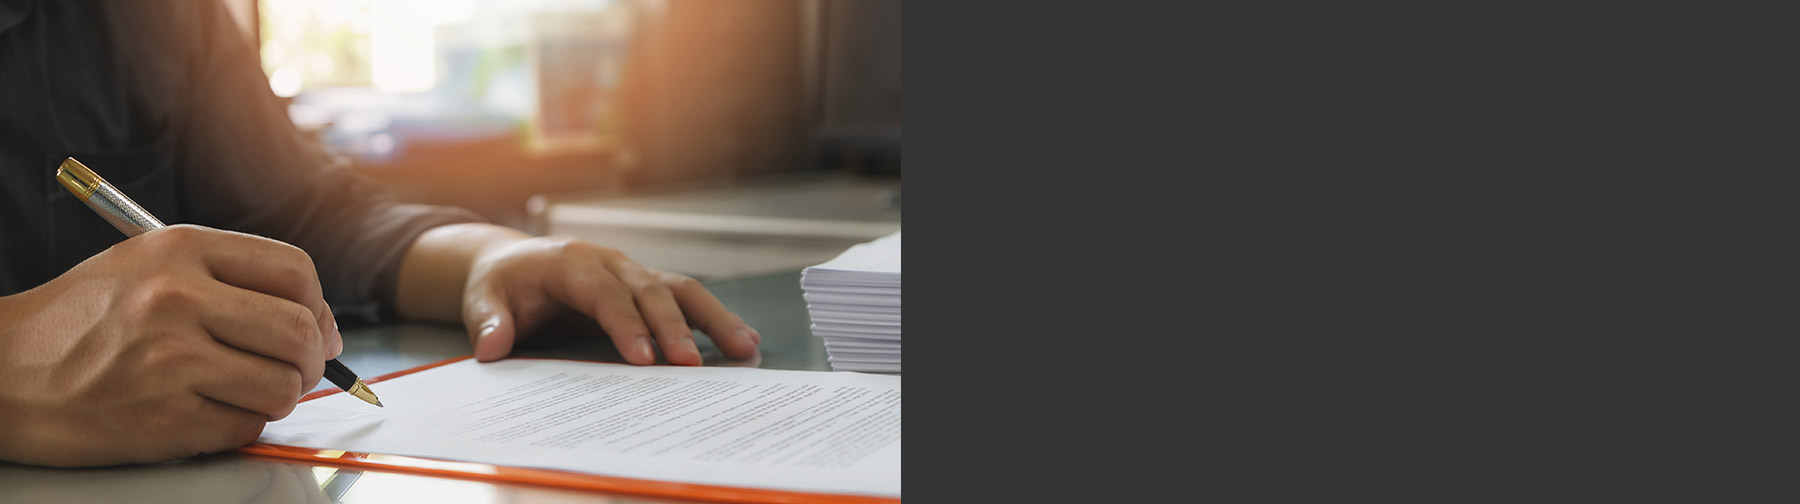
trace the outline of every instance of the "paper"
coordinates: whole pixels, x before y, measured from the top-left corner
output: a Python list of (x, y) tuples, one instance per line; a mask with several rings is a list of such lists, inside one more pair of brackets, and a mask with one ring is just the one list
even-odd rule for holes
[[(866, 243), (855, 245), (829, 261), (803, 270), (801, 284), (812, 324), (812, 332), (824, 340), (830, 365), (837, 370), (900, 373), (902, 352), (899, 343), (902, 332), (901, 260), (902, 254), (901, 233), (897, 233)], [(887, 344), (867, 345), (878, 340)]]
[(343, 393), (304, 402), (288, 418), (267, 424), (260, 441), (271, 444), (479, 462), (498, 465), (559, 469), (630, 478), (793, 491), (900, 497), (901, 493), (901, 392), (900, 377), (849, 373), (706, 367), (636, 366), (556, 360), (512, 359), (486, 364), (465, 360), (374, 384), (387, 408), (375, 408)]
[(898, 275), (901, 271), (901, 232), (894, 233), (867, 243), (855, 245), (830, 261), (808, 268), (809, 270), (841, 277), (847, 280), (838, 285), (848, 287), (885, 287), (899, 284), (900, 279)]

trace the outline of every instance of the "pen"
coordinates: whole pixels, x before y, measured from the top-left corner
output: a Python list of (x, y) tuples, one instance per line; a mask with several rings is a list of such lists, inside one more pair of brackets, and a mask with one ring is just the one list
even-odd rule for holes
[[(66, 159), (60, 166), (56, 174), (57, 180), (103, 218), (124, 233), (128, 238), (153, 230), (165, 227), (165, 225), (84, 165), (71, 157)], [(367, 385), (346, 367), (334, 359), (326, 362), (324, 377), (347, 393), (373, 405), (384, 407), (378, 398)]]

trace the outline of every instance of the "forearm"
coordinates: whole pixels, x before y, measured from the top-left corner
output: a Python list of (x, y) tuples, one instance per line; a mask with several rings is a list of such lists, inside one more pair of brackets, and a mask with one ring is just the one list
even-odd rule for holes
[(473, 263), (481, 253), (493, 247), (529, 238), (528, 234), (508, 227), (478, 223), (442, 225), (422, 233), (409, 248), (400, 266), (395, 299), (397, 312), (402, 319), (461, 323), (463, 292)]

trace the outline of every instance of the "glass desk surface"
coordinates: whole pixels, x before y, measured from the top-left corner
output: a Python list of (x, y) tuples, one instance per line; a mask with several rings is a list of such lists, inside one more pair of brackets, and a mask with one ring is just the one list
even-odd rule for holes
[[(234, 453), (222, 453), (157, 465), (78, 469), (54, 469), (0, 463), (0, 500), (26, 502), (259, 502), (346, 503), (375, 502), (486, 503), (575, 503), (684, 502), (657, 498), (590, 493), (544, 487), (454, 479), (260, 459)], [(764, 336), (758, 356), (745, 360), (726, 359), (708, 339), (697, 334), (696, 340), (707, 365), (803, 370), (830, 370), (822, 342), (811, 335), (810, 322), (799, 285), (799, 270), (759, 276), (704, 282), (720, 300)], [(338, 360), (366, 379), (469, 354), (468, 336), (461, 326), (413, 323), (344, 328), (345, 350)], [(624, 362), (593, 322), (572, 317), (551, 324), (518, 344), (513, 355)], [(323, 380), (318, 389), (336, 388)]]

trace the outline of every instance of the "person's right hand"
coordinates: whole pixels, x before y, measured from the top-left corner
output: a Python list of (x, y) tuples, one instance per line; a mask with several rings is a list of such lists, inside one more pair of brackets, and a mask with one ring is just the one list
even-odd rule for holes
[(258, 236), (178, 224), (119, 242), (37, 288), (0, 299), (0, 459), (27, 464), (68, 467), (160, 462), (235, 448), (256, 440), (266, 422), (287, 417), (303, 394), (320, 382), (325, 362), (341, 353), (342, 342), (309, 256), (296, 247)]

